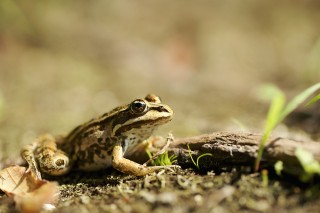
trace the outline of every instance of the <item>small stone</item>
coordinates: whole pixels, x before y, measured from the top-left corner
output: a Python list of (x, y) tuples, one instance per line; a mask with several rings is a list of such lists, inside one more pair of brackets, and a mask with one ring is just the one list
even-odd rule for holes
[(90, 197), (86, 196), (87, 195), (82, 195), (80, 198), (81, 203), (85, 204), (89, 204), (90, 202)]

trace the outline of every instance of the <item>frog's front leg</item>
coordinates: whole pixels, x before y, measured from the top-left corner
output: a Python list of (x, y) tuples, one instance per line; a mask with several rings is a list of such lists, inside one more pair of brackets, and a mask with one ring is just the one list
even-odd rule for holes
[(165, 169), (171, 166), (145, 166), (130, 160), (123, 157), (124, 153), (123, 154), (123, 149), (120, 143), (116, 145), (115, 145), (113, 149), (112, 158), (112, 166), (119, 171), (128, 174), (132, 174), (138, 176), (143, 176), (147, 174), (151, 173), (160, 169)]
[(39, 137), (31, 144), (24, 147), (21, 152), (22, 157), (27, 161), (29, 167), (27, 171), (32, 173), (37, 179), (41, 179), (41, 171), (50, 175), (60, 175), (64, 174), (68, 171), (70, 167), (69, 160), (68, 156), (62, 151), (58, 149), (55, 138), (48, 134), (46, 134)]

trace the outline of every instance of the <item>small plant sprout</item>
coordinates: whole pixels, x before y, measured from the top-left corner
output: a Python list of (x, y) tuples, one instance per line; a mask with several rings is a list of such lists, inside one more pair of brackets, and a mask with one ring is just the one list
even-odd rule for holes
[[(260, 163), (265, 145), (271, 133), (279, 123), (281, 123), (287, 115), (291, 113), (294, 110), (314, 93), (320, 89), (320, 83), (318, 83), (308, 88), (301, 93), (296, 96), (289, 102), (285, 105), (286, 99), (285, 101), (285, 96), (282, 91), (277, 88), (278, 87), (272, 86), (267, 87), (267, 91), (266, 95), (271, 98), (271, 103), (265, 124), (264, 130), (262, 138), (260, 142), (258, 153), (255, 163), (254, 168), (255, 172), (259, 170)], [(320, 99), (320, 94), (315, 97), (309, 102), (310, 104), (315, 102)]]
[(167, 149), (174, 140), (173, 135), (170, 133), (169, 133), (167, 138), (165, 146), (162, 147), (158, 152), (153, 155), (151, 153), (149, 149), (147, 147), (146, 152), (149, 158), (149, 160), (142, 165), (146, 165), (151, 162), (152, 165), (155, 166), (162, 166), (171, 165), (177, 161), (177, 156), (175, 155), (174, 154), (169, 157)]
[(279, 160), (280, 161), (278, 161), (274, 164), (274, 168), (277, 175), (280, 176), (281, 176), (281, 175), (283, 168), (283, 162)]
[(317, 174), (320, 175), (320, 163), (316, 160), (314, 158), (313, 154), (303, 149), (299, 148), (298, 147), (295, 151), (295, 155), (298, 159), (301, 165), (305, 172), (300, 175), (300, 180), (304, 182), (306, 182), (310, 181), (313, 177), (313, 176)]
[(162, 154), (158, 156), (154, 159), (150, 151), (147, 148), (146, 152), (150, 159), (152, 159), (151, 162), (152, 165), (155, 166), (164, 166), (171, 165), (177, 161), (177, 156), (173, 154), (174, 155), (169, 156), (168, 153), (168, 151), (166, 151)]
[(191, 151), (189, 144), (187, 144), (188, 149), (189, 151), (189, 155), (193, 163), (197, 168), (200, 172), (199, 162), (200, 158), (204, 157), (205, 156), (214, 156), (210, 153), (205, 153), (197, 157), (196, 161), (194, 160), (192, 156)]
[(319, 100), (320, 100), (320, 94), (316, 96), (307, 103), (306, 106), (308, 106), (312, 104), (313, 104)]
[(267, 187), (269, 183), (268, 170), (264, 169), (263, 169), (261, 173), (262, 175), (262, 183), (263, 187), (267, 188), (265, 187)]

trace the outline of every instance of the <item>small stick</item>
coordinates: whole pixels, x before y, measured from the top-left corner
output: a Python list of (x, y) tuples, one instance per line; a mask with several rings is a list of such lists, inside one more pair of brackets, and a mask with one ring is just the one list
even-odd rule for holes
[[(262, 135), (261, 134), (238, 132), (214, 132), (214, 133), (185, 138), (176, 139), (169, 148), (169, 153), (172, 153), (178, 156), (178, 164), (192, 164), (189, 155), (188, 143), (191, 150), (196, 152), (195, 157), (205, 153), (211, 153), (212, 155), (206, 162), (202, 161), (207, 169), (213, 168), (219, 165), (227, 165), (231, 166), (242, 165), (246, 165), (253, 166), (258, 150)], [(295, 176), (299, 176), (303, 170), (295, 154), (296, 148), (301, 148), (311, 153), (316, 160), (320, 161), (320, 143), (312, 141), (297, 141), (285, 138), (277, 137), (271, 137), (265, 147), (262, 158), (262, 163), (268, 167), (272, 167), (277, 161), (281, 160), (285, 166), (284, 167), (284, 171)]]
[(161, 155), (166, 152), (171, 143), (173, 143), (174, 139), (173, 135), (170, 133), (169, 133), (166, 140), (166, 144), (153, 156), (142, 165), (144, 166), (149, 165), (147, 164), (154, 160)]

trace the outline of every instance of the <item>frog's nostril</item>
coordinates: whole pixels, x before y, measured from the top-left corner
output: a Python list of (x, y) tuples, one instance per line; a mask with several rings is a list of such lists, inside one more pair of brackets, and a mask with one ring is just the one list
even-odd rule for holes
[(63, 159), (59, 159), (55, 161), (55, 163), (57, 166), (61, 166), (65, 165), (65, 161)]

